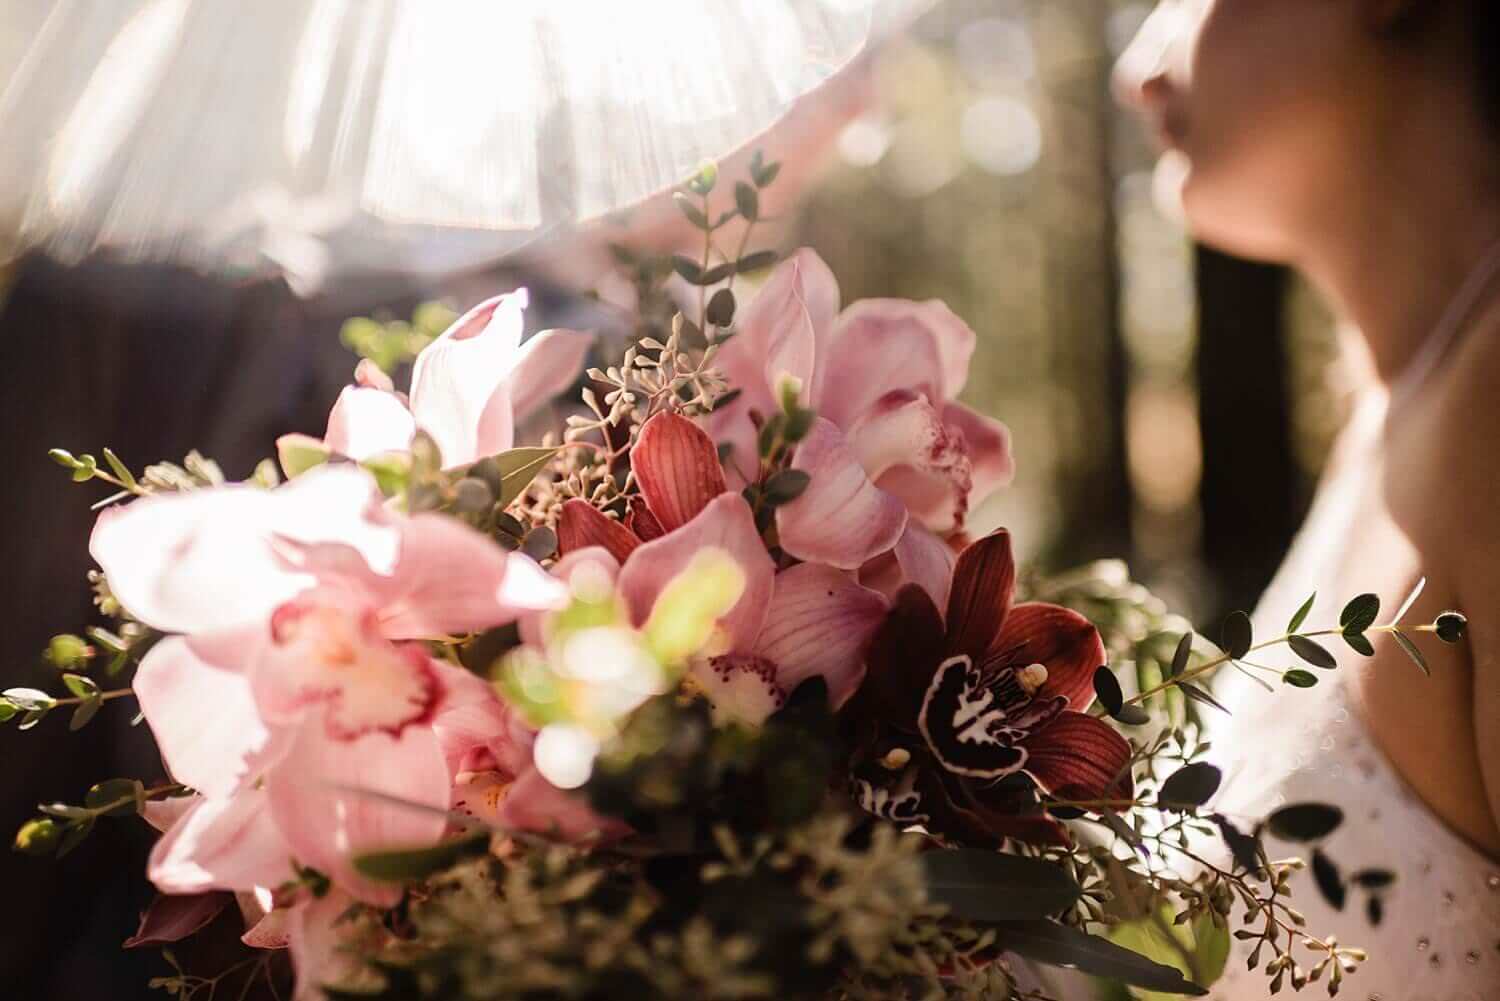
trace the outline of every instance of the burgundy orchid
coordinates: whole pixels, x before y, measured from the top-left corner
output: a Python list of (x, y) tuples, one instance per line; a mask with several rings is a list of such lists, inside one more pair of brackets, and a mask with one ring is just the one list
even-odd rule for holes
[(1071, 802), (1131, 797), (1131, 745), (1106, 722), (1085, 713), (1094, 699), (1092, 677), (1106, 656), (1097, 630), (1076, 611), (1044, 603), (1013, 604), (1015, 570), (1009, 534), (1001, 530), (968, 546), (957, 559), (944, 617), (925, 589), (912, 583), (903, 588), (870, 647), (866, 681), (844, 713), (855, 734), (855, 790), (864, 808), (897, 821), (922, 824), (934, 833), (957, 842), (995, 844), (1007, 838), (1066, 843), (1066, 831), (1036, 806), (1036, 792)]

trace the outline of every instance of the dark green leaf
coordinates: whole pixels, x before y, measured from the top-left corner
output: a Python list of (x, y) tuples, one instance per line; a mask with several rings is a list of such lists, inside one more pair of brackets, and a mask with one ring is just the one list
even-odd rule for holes
[(775, 474), (766, 481), (764, 495), (768, 503), (774, 506), (780, 506), (800, 497), (809, 485), (811, 478), (805, 471), (788, 469)]
[(94, 822), (92, 817), (87, 820), (77, 822), (69, 826), (60, 840), (57, 853), (59, 858), (66, 856), (79, 846), (93, 830)]
[(683, 192), (674, 192), (673, 196), (678, 208), (691, 223), (700, 229), (708, 230), (712, 227), (704, 214), (693, 201), (689, 195)]
[(1182, 636), (1175, 650), (1174, 655), (1166, 676), (1169, 679), (1180, 675), (1188, 666), (1192, 650), (1194, 635), (1190, 632)]
[(558, 550), (558, 539), (554, 530), (545, 525), (540, 525), (527, 534), (521, 547), (521, 551), (526, 555), (539, 562), (553, 555)]
[(1073, 928), (1046, 921), (1001, 922), (995, 926), (1000, 948), (1044, 965), (1061, 967), (1151, 990), (1193, 996), (1204, 996), (1208, 991), (1184, 978), (1178, 970), (1155, 962), (1139, 954)]
[(1304, 624), (1314, 605), (1317, 596), (1315, 591), (1303, 604), (1292, 617), (1286, 630), (1288, 634), (1296, 633)]
[(736, 182), (735, 191), (735, 202), (740, 215), (750, 222), (757, 221), (759, 213), (759, 201), (756, 189), (746, 182)]
[(697, 285), (702, 284), (703, 270), (699, 263), (683, 255), (677, 254), (672, 257), (672, 265), (677, 274), (690, 283)]
[(1127, 704), (1122, 706), (1120, 711), (1112, 716), (1116, 721), (1127, 726), (1141, 726), (1151, 722), (1151, 714), (1138, 705)]
[(467, 473), (483, 480), (493, 489), (498, 481), (499, 488), (496, 492), (496, 504), (503, 508), (515, 501), (557, 453), (558, 448), (523, 447), (511, 449), (477, 462)]
[(419, 880), (434, 873), (450, 867), (465, 858), (484, 853), (487, 849), (490, 836), (487, 830), (464, 835), (431, 847), (404, 851), (387, 851), (354, 856), (354, 867), (363, 875), (374, 880), (386, 882), (402, 882)]
[(1261, 867), (1259, 852), (1259, 841), (1256, 836), (1242, 832), (1226, 818), (1217, 814), (1211, 818), (1218, 828), (1237, 865), (1248, 872), (1257, 872)]
[(1387, 888), (1395, 882), (1396, 877), (1393, 871), (1382, 869), (1366, 869), (1355, 873), (1350, 877), (1350, 881), (1367, 890), (1379, 890)]
[(741, 258), (736, 262), (735, 267), (737, 273), (744, 273), (751, 272), (773, 265), (778, 259), (777, 252), (768, 250), (752, 253)]
[(1287, 670), (1283, 676), (1283, 682), (1291, 686), (1305, 689), (1315, 687), (1318, 683), (1318, 678), (1310, 672), (1302, 669)]
[(1297, 842), (1312, 842), (1331, 834), (1343, 821), (1343, 811), (1335, 805), (1313, 802), (1286, 805), (1272, 813), (1267, 820), (1267, 828), (1280, 839)]
[(138, 486), (135, 476), (111, 449), (105, 447), (102, 451), (105, 459), (116, 476), (126, 488), (132, 490)]
[(4, 723), (8, 722), (20, 713), (20, 709), (8, 701), (0, 700), (0, 723)]
[(73, 695), (82, 698), (87, 698), (98, 694), (99, 690), (97, 684), (87, 677), (82, 675), (71, 673), (66, 673), (61, 676), (64, 684)]
[(1179, 682), (1177, 686), (1187, 697), (1194, 701), (1211, 706), (1229, 716), (1229, 710), (1203, 689), (1193, 683), (1185, 682)]
[(1445, 643), (1454, 644), (1463, 639), (1467, 630), (1467, 618), (1459, 612), (1450, 610), (1444, 612), (1438, 616), (1434, 623), (1437, 636)]
[(102, 699), (94, 698), (81, 703), (76, 706), (69, 720), (69, 730), (76, 732), (88, 724), (97, 713), (102, 705)]
[(102, 815), (107, 816), (129, 816), (141, 812), (145, 802), (144, 785), (138, 780), (121, 778), (107, 780), (91, 787), (85, 797), (85, 806), (92, 810), (101, 810), (108, 808)]
[(1396, 630), (1393, 635), (1398, 644), (1407, 655), (1422, 671), (1427, 676), (1431, 676), (1431, 670), (1425, 657), (1412, 641), (1402, 632)]
[(1343, 633), (1342, 637), (1347, 645), (1361, 655), (1368, 657), (1373, 657), (1375, 652), (1372, 644), (1367, 636), (1363, 634)]
[(1176, 771), (1163, 782), (1157, 798), (1160, 805), (1168, 809), (1180, 809), (1200, 806), (1207, 802), (1217, 791), (1222, 780), (1222, 773), (1219, 768), (1206, 762), (1196, 762), (1184, 766)]
[(972, 921), (1002, 921), (1047, 917), (1071, 907), (1081, 896), (1080, 888), (1071, 876), (1056, 864), (1042, 860), (978, 849), (956, 849), (923, 853), (921, 859), (931, 899), (947, 906), (955, 916)]
[(1312, 871), (1316, 885), (1324, 898), (1335, 910), (1342, 910), (1346, 901), (1347, 888), (1342, 879), (1337, 865), (1320, 849), (1316, 849), (1312, 856)]
[(1108, 715), (1117, 716), (1124, 704), (1123, 694), (1117, 678), (1111, 669), (1107, 666), (1100, 666), (1095, 672), (1093, 682), (1096, 696)]
[(723, 281), (735, 273), (735, 265), (731, 262), (726, 262), (715, 266), (703, 272), (697, 284), (710, 285)]
[(1226, 620), (1223, 633), (1223, 647), (1232, 659), (1242, 659), (1249, 651), (1253, 642), (1253, 631), (1251, 621), (1248, 615), (1241, 611), (1234, 611)]
[(1344, 608), (1340, 617), (1340, 629), (1346, 633), (1363, 633), (1375, 623), (1378, 617), (1381, 605), (1379, 597), (1372, 593), (1365, 593), (1354, 598)]
[(1337, 668), (1337, 661), (1329, 651), (1316, 642), (1303, 636), (1295, 635), (1288, 638), (1288, 643), (1293, 652), (1300, 658), (1311, 665), (1326, 670), (1331, 670)]
[(732, 323), (736, 309), (736, 301), (732, 291), (727, 288), (721, 288), (715, 292), (708, 302), (706, 310), (706, 319), (715, 326), (724, 327)]

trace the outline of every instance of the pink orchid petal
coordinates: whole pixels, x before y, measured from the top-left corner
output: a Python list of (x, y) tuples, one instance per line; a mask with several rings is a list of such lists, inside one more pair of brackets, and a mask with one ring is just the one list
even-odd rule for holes
[(188, 642), (180, 637), (168, 637), (158, 642), (143, 659), (131, 684), (170, 773), (178, 781), (208, 796), (226, 796), (235, 790), (257, 759), (264, 759), (272, 738), (260, 717), (245, 675), (207, 663), (195, 655)]
[(725, 493), (710, 502), (698, 516), (674, 532), (637, 548), (625, 563), (618, 578), (618, 588), (638, 625), (646, 621), (659, 594), (706, 547), (722, 547), (739, 565), (746, 578), (743, 594), (728, 615), (721, 621), (733, 649), (749, 649), (764, 623), (772, 590), (774, 565), (757, 530), (749, 506), (739, 494)]
[(1027, 737), (1023, 744), (1028, 753), (1024, 770), (1050, 795), (1066, 800), (1131, 799), (1133, 786), (1129, 769), (1132, 753), (1129, 742), (1105, 721), (1079, 712), (1064, 711), (1052, 721)]
[(518, 359), (527, 296), (524, 290), (483, 301), (468, 311), (417, 356), (412, 375), (411, 408), (417, 426), (430, 435), (438, 445), (445, 468), (459, 467), (512, 447), (515, 423), (509, 381)]
[(503, 827), (503, 805), (515, 782), (514, 776), (496, 771), (487, 771), (467, 776), (454, 786), (453, 812), (472, 818), (477, 823), (491, 827)]
[(278, 949), (288, 947), (290, 935), (289, 922), (290, 909), (279, 908), (262, 913), (258, 919), (251, 923), (247, 914), (246, 930), (241, 936), (241, 941), (247, 946), (260, 949)]
[[(357, 386), (395, 393), (394, 383), (389, 375), (370, 358), (363, 358), (357, 363), (354, 374), (354, 381)], [(405, 400), (404, 395), (399, 399)]]
[(324, 444), (330, 451), (360, 461), (383, 452), (404, 451), (409, 448), (415, 425), (411, 412), (403, 402), (392, 393), (370, 388), (351, 386), (341, 392), (329, 415)]
[(142, 816), (150, 826), (159, 833), (165, 833), (190, 809), (196, 804), (201, 797), (196, 795), (188, 795), (147, 800), (142, 809)]
[(854, 303), (840, 315), (828, 351), (830, 358), (815, 405), (819, 414), (843, 428), (850, 428), (887, 394), (899, 390), (921, 395), (936, 405), (945, 400), (943, 360), (936, 337), (917, 304), (899, 300), (864, 300)]
[(575, 498), (564, 502), (560, 511), (558, 526), (559, 551), (565, 556), (580, 550), (596, 547), (605, 548), (618, 562), (624, 562), (641, 542), (628, 528), (619, 522), (606, 516), (586, 500)]
[(544, 404), (573, 385), (586, 359), (594, 339), (591, 335), (574, 330), (554, 329), (538, 333), (521, 345), (509, 377), (509, 388), (515, 421), (521, 421)]
[(114, 595), (135, 617), (163, 631), (188, 633), (217, 631), (264, 624), (273, 609), (312, 583), (312, 577), (282, 560), (273, 543), (277, 538), (344, 543), (357, 549), (368, 564), (389, 570), (398, 541), (379, 505), (381, 499), (372, 477), (355, 466), (321, 466), (272, 491), (241, 485), (152, 496), (101, 512), (90, 541), (90, 552), (107, 575)]
[[(900, 584), (916, 583), (926, 591), (938, 608), (946, 608), (956, 554), (948, 543), (917, 523), (910, 522), (893, 551), (893, 556), (899, 572)], [(886, 593), (888, 597), (894, 595), (894, 589)]]
[(907, 391), (894, 391), (881, 398), (848, 433), (848, 441), (863, 468), (879, 488), (900, 498), (910, 513), (932, 530), (943, 534), (961, 528), (967, 514), (973, 471), (961, 437), (952, 434), (926, 399)]
[(500, 698), (491, 684), (466, 670), (438, 662), (439, 675), (445, 687), (445, 694), (431, 724), (441, 746), (450, 775), (456, 777), (460, 772), (499, 769), (513, 776), (523, 770), (530, 761), (530, 751), (534, 733), (517, 712)]
[(288, 755), (267, 774), (264, 785), (272, 817), (300, 863), (320, 870), (361, 901), (387, 907), (401, 898), (400, 888), (372, 882), (357, 874), (351, 863), (354, 855), (379, 850), (420, 847), (437, 842), (446, 827), (451, 781), (441, 742), (430, 727), (408, 726), (397, 738), (378, 731), (346, 742), (330, 738), (321, 725), (303, 725)]
[(960, 432), (972, 466), (973, 478), (971, 503), (977, 505), (996, 489), (1008, 485), (1014, 477), (1015, 467), (1011, 446), (1011, 436), (1008, 427), (999, 421), (977, 413), (959, 404), (949, 403), (942, 409), (942, 421), (950, 429)]
[(830, 422), (820, 418), (797, 448), (792, 467), (810, 474), (811, 481), (802, 496), (778, 508), (776, 518), (781, 545), (785, 551), (801, 560), (854, 570), (875, 556), (891, 549), (900, 537), (907, 522), (907, 511), (898, 499), (878, 489), (867, 476), (839, 430)]
[(688, 419), (667, 410), (650, 418), (643, 427), (630, 455), (632, 469), (648, 508), (664, 532), (671, 532), (695, 518), (709, 502), (727, 490), (714, 443), (704, 431)]
[(820, 352), (819, 343), (828, 336), (838, 311), (840, 295), (836, 280), (825, 262), (812, 249), (802, 248), (790, 255), (777, 266), (753, 299), (742, 310), (738, 322), (739, 335), (759, 359), (763, 375), (761, 381), (774, 392), (783, 375), (798, 379), (806, 394), (813, 393)]
[(609, 840), (625, 835), (629, 829), (620, 821), (602, 816), (591, 810), (581, 794), (557, 789), (532, 767), (513, 783), (500, 801), (495, 817), (500, 826), (508, 829), (547, 836), (569, 843), (596, 840)]
[(827, 680), (831, 705), (839, 708), (858, 687), (865, 673), (864, 655), (866, 646), (886, 614), (888, 603), (882, 595), (855, 582), (849, 574), (827, 566), (805, 563), (778, 573), (766, 622), (754, 652), (776, 665), (776, 683), (789, 694), (805, 679), (820, 675)]
[(154, 845), (148, 865), (148, 876), (161, 893), (192, 894), (215, 889), (248, 890), (258, 887), (274, 887), (295, 877), (290, 864), (295, 853), (272, 818), (264, 788), (245, 786), (229, 797), (199, 797), (172, 828)]
[(326, 1001), (325, 986), (337, 986), (359, 991), (362, 987), (371, 991), (377, 990), (382, 983), (360, 959), (357, 950), (351, 949), (351, 938), (363, 932), (361, 926), (344, 919), (353, 902), (349, 896), (335, 889), (319, 897), (308, 896), (286, 911), (286, 939), (296, 977), (292, 1001)]
[(419, 514), (399, 522), (401, 546), (396, 570), (381, 594), (380, 620), (384, 634), (392, 638), (432, 637), (478, 631), (509, 622), (524, 612), (558, 608), (566, 602), (566, 590), (524, 555), (506, 553), (496, 542), (447, 515)]

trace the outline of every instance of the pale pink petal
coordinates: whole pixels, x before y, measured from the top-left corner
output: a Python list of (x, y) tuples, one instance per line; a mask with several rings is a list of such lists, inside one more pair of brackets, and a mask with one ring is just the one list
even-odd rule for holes
[(832, 328), (839, 306), (839, 290), (832, 272), (814, 251), (803, 247), (779, 263), (757, 294), (743, 309), (737, 322), (738, 334), (759, 357), (765, 384), (774, 391), (783, 375), (798, 379), (807, 394), (813, 393), (820, 357), (819, 345)]
[(192, 894), (214, 889), (250, 890), (256, 887), (274, 887), (295, 877), (290, 864), (295, 853), (273, 820), (264, 787), (245, 786), (230, 797), (198, 798), (182, 817), (153, 847), (148, 865), (148, 877), (163, 893)]
[(506, 826), (502, 821), (502, 807), (515, 782), (514, 775), (492, 770), (468, 775), (461, 781), (455, 784), (452, 810), (488, 827), (501, 827)]
[(354, 377), (356, 385), (366, 388), (371, 388), (388, 392), (395, 392), (394, 381), (372, 359), (362, 358), (356, 365)]
[(963, 438), (946, 427), (927, 399), (908, 391), (897, 390), (882, 397), (848, 433), (849, 444), (865, 471), (881, 489), (898, 496), (916, 519), (940, 534), (961, 528), (967, 514), (972, 484), (972, 469)]
[(857, 688), (864, 675), (864, 648), (884, 618), (889, 604), (882, 595), (855, 582), (850, 574), (827, 566), (805, 563), (778, 573), (767, 619), (754, 652), (776, 665), (775, 675), (778, 685), (789, 694), (810, 677), (821, 676), (827, 680), (831, 704), (837, 709)]
[(352, 386), (342, 390), (330, 413), (323, 443), (332, 452), (359, 461), (384, 452), (408, 450), (415, 427), (412, 414), (403, 402), (392, 393), (377, 389)]
[(451, 517), (435, 514), (419, 514), (398, 522), (402, 546), (394, 574), (381, 592), (380, 618), (385, 635), (394, 638), (434, 637), (482, 630), (512, 621), (522, 612), (559, 608), (566, 600), (566, 590), (524, 555), (506, 553), (496, 542)]
[(515, 420), (520, 421), (555, 396), (572, 386), (584, 364), (594, 339), (591, 335), (574, 330), (554, 329), (541, 332), (527, 340), (519, 349), (509, 380), (509, 389)]
[(837, 427), (827, 420), (819, 419), (797, 448), (792, 467), (810, 474), (811, 480), (802, 496), (778, 508), (776, 520), (782, 549), (799, 559), (852, 570), (893, 547), (906, 526), (907, 512), (899, 500), (875, 488)]
[(542, 835), (566, 842), (575, 842), (613, 839), (628, 833), (628, 829), (621, 821), (601, 816), (590, 809), (582, 794), (557, 789), (533, 767), (517, 779), (499, 800), (494, 816), (499, 825), (508, 829)]
[(299, 862), (329, 875), (339, 885), (364, 902), (388, 906), (400, 898), (400, 889), (366, 880), (352, 868), (354, 855), (381, 850), (420, 847), (435, 843), (445, 830), (452, 783), (440, 740), (430, 727), (408, 726), (397, 738), (378, 731), (347, 742), (329, 738), (321, 725), (303, 725), (291, 750), (264, 779), (271, 813)]
[(937, 608), (946, 608), (956, 556), (949, 544), (919, 524), (909, 523), (906, 531), (898, 542), (893, 552), (905, 582), (916, 583), (927, 591)]
[(754, 726), (762, 724), (785, 704), (788, 692), (779, 682), (777, 676), (778, 666), (766, 657), (745, 653), (732, 654), (695, 661), (690, 670), (694, 686), (712, 703), (716, 724), (739, 723)]
[[(326, 1001), (325, 987), (340, 987), (355, 992), (379, 990), (382, 982), (359, 958), (357, 949), (352, 948), (355, 937), (370, 933), (371, 926), (345, 920), (353, 901), (349, 896), (335, 889), (319, 897), (309, 895), (288, 910), (286, 920), (286, 938), (296, 977), (292, 1001)], [(377, 931), (373, 934), (383, 937), (384, 933)]]
[(358, 549), (365, 561), (377, 567), (393, 563), (397, 540), (379, 507), (380, 496), (372, 477), (352, 465), (318, 467), (273, 491), (241, 485), (152, 496), (101, 512), (90, 541), (90, 552), (106, 574), (115, 597), (137, 618), (163, 631), (192, 633), (225, 630), (264, 623), (274, 608), (311, 584), (312, 577), (285, 562), (272, 544), (279, 536), (306, 541), (340, 541)]
[(739, 565), (745, 576), (745, 589), (733, 609), (721, 621), (733, 649), (749, 649), (764, 622), (771, 593), (774, 565), (755, 526), (750, 507), (739, 494), (725, 493), (709, 503), (702, 513), (678, 530), (652, 542), (640, 545), (625, 563), (618, 578), (618, 589), (625, 599), (637, 624), (645, 623), (660, 592), (683, 571), (704, 548), (717, 547), (726, 551)]
[(708, 503), (727, 489), (714, 444), (707, 434), (690, 420), (670, 411), (662, 411), (649, 419), (642, 428), (637, 441), (630, 454), (631, 466), (648, 509), (664, 532), (672, 532), (698, 515)]
[(272, 737), (259, 715), (246, 677), (238, 672), (211, 665), (197, 657), (184, 638), (170, 636), (158, 642), (143, 659), (131, 684), (168, 769), (175, 780), (209, 796), (227, 796), (238, 786), (254, 762), (264, 758)]
[(264, 912), (254, 922), (250, 921), (247, 914), (246, 930), (241, 936), (241, 941), (249, 947), (261, 949), (275, 949), (286, 948), (289, 944), (290, 930), (289, 909), (279, 908)]
[(966, 384), (977, 339), (975, 332), (941, 300), (932, 299), (924, 302), (911, 304), (920, 318), (926, 322), (936, 341), (943, 370), (942, 397), (948, 400), (957, 397)]
[(511, 375), (518, 359), (527, 295), (523, 290), (488, 300), (472, 308), (418, 355), (412, 375), (411, 406), (417, 427), (431, 435), (439, 447), (445, 468), (462, 466), (512, 447), (514, 430), (512, 398), (508, 389)]
[(165, 833), (190, 809), (196, 804), (201, 797), (196, 795), (186, 795), (147, 800), (142, 809), (142, 816), (150, 826), (160, 833)]
[(960, 404), (949, 403), (942, 410), (942, 422), (951, 430), (955, 429), (962, 434), (965, 449), (970, 459), (973, 471), (972, 504), (977, 505), (996, 489), (1008, 485), (1013, 478), (1015, 470), (1010, 431), (1003, 423), (975, 412)]
[(944, 365), (936, 337), (917, 304), (899, 300), (860, 300), (842, 313), (830, 339), (829, 360), (814, 407), (820, 415), (848, 430), (883, 397), (895, 390), (911, 391), (936, 403), (944, 401)]
[(456, 777), (459, 773), (499, 769), (513, 776), (528, 766), (534, 732), (513, 708), (499, 698), (493, 685), (464, 669), (438, 663), (439, 675), (445, 686), (445, 694), (433, 718), (432, 727), (441, 745), (450, 774)]

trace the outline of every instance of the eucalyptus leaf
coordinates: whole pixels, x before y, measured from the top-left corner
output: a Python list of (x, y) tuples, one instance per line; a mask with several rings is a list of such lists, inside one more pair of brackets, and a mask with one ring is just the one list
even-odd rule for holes
[(1336, 910), (1343, 910), (1347, 897), (1347, 887), (1342, 878), (1338, 867), (1329, 856), (1320, 849), (1316, 849), (1312, 856), (1312, 871), (1316, 885), (1327, 902)]
[(1182, 674), (1187, 667), (1191, 656), (1194, 636), (1190, 631), (1182, 636), (1176, 648), (1167, 674), (1168, 678), (1176, 677)]
[(1122, 706), (1119, 712), (1114, 714), (1112, 718), (1123, 725), (1132, 726), (1143, 726), (1150, 722), (1152, 718), (1149, 712), (1137, 705), (1126, 704)]
[(736, 206), (740, 214), (749, 222), (755, 222), (759, 216), (759, 198), (755, 187), (743, 181), (736, 183), (734, 192)]
[(1337, 666), (1337, 661), (1329, 651), (1315, 641), (1299, 635), (1294, 635), (1288, 638), (1288, 643), (1293, 652), (1300, 658), (1311, 665), (1326, 670), (1334, 670)]
[(1183, 977), (1181, 971), (1154, 961), (1138, 953), (1076, 929), (1047, 921), (1024, 921), (995, 924), (999, 945), (1002, 949), (1043, 965), (1074, 969), (1093, 976), (1116, 980), (1128, 985), (1175, 995), (1204, 996), (1208, 990)]
[(139, 780), (119, 778), (103, 781), (91, 787), (85, 797), (84, 804), (91, 810), (104, 810), (102, 816), (127, 816), (140, 813), (144, 806), (145, 800), (144, 786)]
[(1358, 634), (1344, 633), (1342, 637), (1347, 645), (1361, 655), (1368, 657), (1374, 656), (1374, 648), (1368, 637), (1362, 633)]
[(73, 695), (82, 698), (89, 698), (98, 694), (99, 689), (96, 683), (86, 676), (73, 673), (66, 673), (61, 676), (64, 684)]
[(30, 712), (44, 712), (54, 707), (57, 699), (45, 692), (31, 688), (12, 688), (0, 692), (0, 696), (13, 705), (22, 710)]
[(1378, 617), (1381, 605), (1379, 597), (1372, 593), (1365, 593), (1354, 598), (1344, 608), (1340, 617), (1340, 629), (1346, 633), (1363, 633), (1375, 623)]
[(1242, 659), (1249, 651), (1253, 642), (1253, 628), (1249, 616), (1242, 611), (1234, 611), (1226, 620), (1223, 632), (1223, 647), (1232, 659)]
[(1158, 794), (1158, 803), (1168, 809), (1180, 809), (1201, 806), (1214, 796), (1222, 781), (1222, 772), (1218, 767), (1206, 762), (1195, 762), (1183, 766), (1164, 781)]
[(70, 718), (68, 727), (70, 731), (76, 732), (86, 726), (98, 712), (102, 705), (102, 699), (95, 697), (81, 703), (76, 706)]
[(1285, 806), (1273, 812), (1267, 819), (1267, 827), (1273, 834), (1284, 840), (1307, 843), (1324, 838), (1338, 828), (1344, 819), (1343, 811), (1335, 805), (1315, 802), (1304, 802)]
[(997, 921), (1039, 918), (1056, 914), (1072, 906), (1080, 898), (1081, 890), (1071, 875), (1054, 863), (1038, 859), (983, 850), (968, 848), (926, 852), (921, 857), (930, 899), (947, 906), (955, 916), (974, 921)]
[(678, 254), (672, 256), (671, 260), (673, 269), (677, 274), (690, 283), (695, 285), (702, 284), (703, 270), (699, 263), (683, 255)]
[(1425, 657), (1412, 641), (1402, 631), (1394, 631), (1393, 635), (1397, 643), (1407, 655), (1422, 671), (1426, 675), (1430, 677), (1431, 669)]
[(1318, 683), (1317, 676), (1308, 671), (1301, 669), (1287, 670), (1283, 676), (1283, 682), (1289, 686), (1305, 689), (1315, 687)]
[(1108, 715), (1117, 716), (1123, 708), (1124, 700), (1120, 685), (1113, 671), (1107, 666), (1101, 666), (1094, 672), (1093, 685), (1097, 699)]
[(1211, 706), (1229, 716), (1229, 710), (1202, 688), (1189, 682), (1179, 682), (1177, 686), (1186, 696), (1194, 701)]
[(1299, 608), (1290, 621), (1286, 630), (1288, 634), (1296, 634), (1305, 622), (1313, 607), (1317, 596), (1315, 591)]
[[(1184, 924), (1177, 924), (1170, 906), (1162, 905), (1153, 914), (1116, 925), (1107, 932), (1108, 941), (1179, 971), (1195, 983), (1210, 986), (1222, 976), (1227, 964), (1231, 943), (1228, 927), (1216, 924), (1211, 914), (1205, 913)], [(1131, 993), (1137, 1001), (1160, 1001), (1172, 995), (1161, 992), (1136, 990)]]
[(356, 870), (368, 878), (383, 882), (403, 882), (419, 880), (451, 866), (465, 858), (481, 854), (487, 850), (490, 836), (488, 831), (479, 831), (421, 849), (387, 851), (357, 855), (353, 861)]
[(496, 494), (496, 504), (503, 508), (515, 501), (557, 453), (558, 448), (534, 447), (520, 447), (496, 454), (480, 461), (469, 470), (467, 474), (484, 480)]
[(752, 272), (773, 265), (778, 259), (777, 252), (768, 250), (752, 253), (741, 258), (735, 263), (736, 273)]

